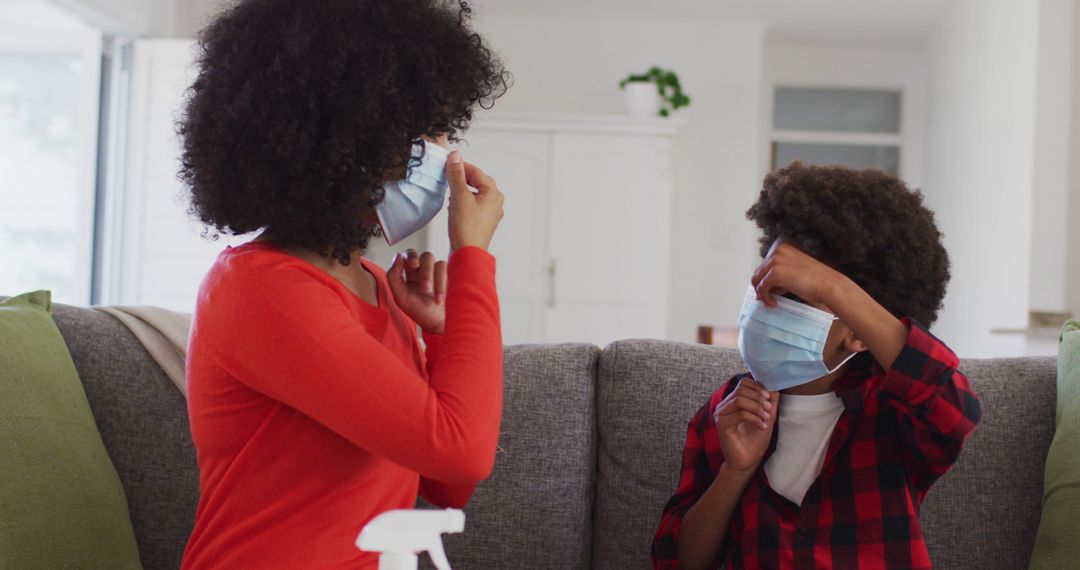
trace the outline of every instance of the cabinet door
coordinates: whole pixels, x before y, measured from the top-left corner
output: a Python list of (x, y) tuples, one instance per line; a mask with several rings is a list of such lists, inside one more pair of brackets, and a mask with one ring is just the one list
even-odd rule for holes
[[(475, 164), (496, 179), (499, 189), (506, 195), (505, 214), (489, 250), (497, 258), (497, 282), (502, 314), (504, 344), (534, 343), (543, 341), (543, 317), (546, 202), (550, 137), (544, 133), (523, 133), (477, 129), (467, 133), (465, 142), (458, 146), (466, 161)], [(428, 248), (438, 255), (445, 256), (449, 251), (447, 228), (447, 213), (445, 209), (428, 227)]]
[(622, 338), (664, 338), (667, 284), (670, 213), (670, 185), (667, 175), (667, 140), (661, 136), (627, 135), (556, 134), (552, 146), (552, 198), (550, 203), (549, 252), (555, 271), (546, 317), (546, 340), (550, 342), (583, 341), (603, 345)]

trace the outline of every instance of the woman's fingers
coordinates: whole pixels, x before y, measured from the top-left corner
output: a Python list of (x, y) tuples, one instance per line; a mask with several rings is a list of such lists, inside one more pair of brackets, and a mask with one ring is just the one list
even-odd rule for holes
[[(497, 187), (494, 180), (477, 167), (462, 160), (459, 153), (452, 153), (452, 160), (448, 160), (448, 179), (451, 186), (448, 226), (451, 249), (452, 253), (463, 247), (476, 247), (487, 250), (493, 235), (503, 216), (504, 197)], [(469, 189), (469, 185), (477, 189), (477, 194), (473, 195)]]
[(396, 299), (403, 299), (402, 294), (407, 293), (407, 286), (405, 274), (406, 256), (403, 252), (395, 256), (393, 263), (387, 272), (387, 278), (390, 289)]
[(419, 268), (420, 264), (420, 256), (414, 249), (409, 249), (401, 254), (404, 258), (405, 267), (406, 271), (411, 272)]
[(450, 153), (447, 160), (446, 168), (448, 183), (450, 187), (451, 200), (458, 200), (470, 194), (465, 168), (465, 163), (460, 152), (455, 150)]
[(426, 252), (419, 254), (415, 251), (410, 249), (402, 255), (405, 257), (404, 266), (404, 273), (405, 281), (411, 285), (419, 287), (422, 292), (430, 294), (434, 293), (434, 270), (436, 259), (434, 255), (430, 252)]
[(426, 252), (420, 256), (420, 265), (417, 272), (420, 277), (421, 288), (424, 293), (434, 294), (434, 267), (436, 260), (434, 255), (430, 252)]
[(387, 276), (390, 281), (401, 281), (404, 279), (405, 263), (405, 256), (403, 253), (399, 253), (394, 256), (392, 264), (387, 272)]
[(437, 304), (441, 304), (445, 298), (447, 287), (447, 261), (438, 261), (434, 267), (434, 288), (435, 300)]
[[(491, 243), (491, 237), (499, 226), (499, 222), (502, 218), (503, 197), (494, 180), (474, 165), (462, 161), (457, 164), (447, 164), (451, 188), (448, 226), (450, 242), (450, 252), (454, 252), (463, 247), (477, 247), (486, 250)], [(475, 196), (469, 190), (470, 185), (478, 190)]]
[(486, 174), (477, 166), (466, 162), (464, 165), (464, 172), (466, 179), (468, 185), (477, 189), (480, 196), (497, 190), (497, 186), (494, 179)]
[(414, 250), (410, 249), (401, 254), (404, 258), (405, 280), (411, 284), (419, 284), (423, 281), (419, 271), (420, 267), (420, 255)]

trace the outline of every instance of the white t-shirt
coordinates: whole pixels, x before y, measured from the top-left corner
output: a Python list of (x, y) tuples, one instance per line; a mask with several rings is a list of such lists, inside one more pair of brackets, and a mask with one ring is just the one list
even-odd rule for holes
[(776, 448), (766, 463), (765, 471), (772, 489), (800, 506), (807, 490), (820, 473), (833, 430), (844, 409), (843, 402), (832, 392), (819, 395), (796, 395), (780, 394), (778, 427), (779, 433)]

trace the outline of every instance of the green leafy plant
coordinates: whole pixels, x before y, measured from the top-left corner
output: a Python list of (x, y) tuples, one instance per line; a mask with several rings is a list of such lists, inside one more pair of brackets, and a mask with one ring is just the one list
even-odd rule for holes
[(691, 98), (683, 92), (677, 74), (673, 71), (654, 66), (642, 74), (631, 74), (618, 85), (623, 90), (628, 83), (644, 83), (651, 82), (655, 84), (664, 103), (660, 111), (661, 116), (668, 117), (672, 111), (688, 106)]

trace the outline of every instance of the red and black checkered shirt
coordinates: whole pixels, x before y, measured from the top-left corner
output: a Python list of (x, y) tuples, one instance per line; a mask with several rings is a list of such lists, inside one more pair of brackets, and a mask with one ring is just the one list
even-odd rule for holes
[[(763, 466), (775, 448), (779, 431), (732, 514), (716, 564), (730, 570), (746, 568), (823, 569), (932, 568), (918, 518), (920, 505), (932, 483), (952, 466), (981, 415), (980, 406), (965, 377), (957, 370), (958, 360), (950, 349), (919, 325), (905, 320), (910, 332), (906, 345), (887, 373), (867, 355), (854, 360), (849, 372), (833, 385), (845, 408), (832, 433), (822, 470), (799, 507), (770, 488)], [(679, 569), (678, 542), (682, 519), (713, 481), (724, 459), (712, 412), (744, 375), (738, 375), (715, 393), (689, 424), (680, 479), (675, 494), (666, 505), (652, 548), (654, 568)]]

